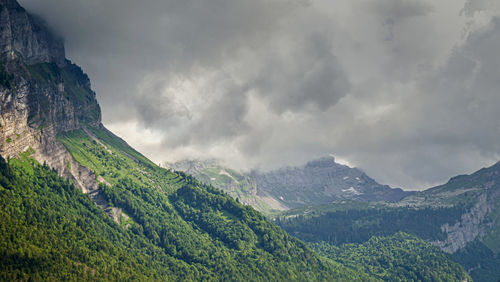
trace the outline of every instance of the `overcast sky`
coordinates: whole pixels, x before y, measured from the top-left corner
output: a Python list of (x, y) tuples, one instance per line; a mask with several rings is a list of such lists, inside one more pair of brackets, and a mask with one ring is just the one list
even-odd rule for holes
[(218, 0), (19, 0), (28, 10), (42, 16), (65, 40), (68, 57), (89, 74), (103, 111), (103, 121), (106, 126), (156, 162), (174, 161), (186, 158), (219, 158), (235, 168), (268, 168), (302, 163), (328, 153), (361, 169), (381, 183), (408, 189), (419, 189), (444, 182), (453, 175), (471, 172), (500, 160), (500, 1), (496, 0)]

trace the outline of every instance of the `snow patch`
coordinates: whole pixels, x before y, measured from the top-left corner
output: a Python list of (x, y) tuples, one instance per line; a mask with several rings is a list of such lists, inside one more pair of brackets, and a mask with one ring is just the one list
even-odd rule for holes
[(351, 186), (350, 188), (346, 189), (342, 189), (341, 191), (345, 193), (350, 193), (355, 195), (359, 195), (362, 194), (353, 187)]

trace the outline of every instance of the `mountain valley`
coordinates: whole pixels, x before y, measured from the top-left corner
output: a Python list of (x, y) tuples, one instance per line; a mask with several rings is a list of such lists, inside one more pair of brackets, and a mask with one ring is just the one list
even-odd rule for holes
[(104, 126), (100, 107), (88, 77), (80, 67), (66, 58), (63, 40), (46, 26), (42, 20), (26, 11), (16, 0), (0, 0), (0, 281), (354, 281), (490, 281), (500, 278), (500, 164), (471, 174), (453, 178), (446, 184), (420, 192), (410, 192), (380, 184), (360, 170), (336, 163), (333, 157), (320, 158), (298, 167), (289, 167), (266, 172), (256, 171), (242, 173), (215, 162), (186, 161), (159, 167)]

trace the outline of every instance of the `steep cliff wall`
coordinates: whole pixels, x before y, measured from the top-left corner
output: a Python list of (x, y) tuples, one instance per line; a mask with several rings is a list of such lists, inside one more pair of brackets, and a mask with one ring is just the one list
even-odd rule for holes
[(31, 16), (14, 0), (0, 0), (0, 154), (5, 158), (14, 156), (30, 148), (34, 150), (33, 156), (42, 163), (46, 163), (57, 170), (61, 176), (75, 179), (76, 184), (86, 193), (97, 189), (96, 181), (93, 172), (75, 162), (64, 146), (57, 142), (56, 137), (59, 133), (89, 126), (91, 127), (102, 126), (100, 109), (90, 85), (90, 81), (80, 68), (66, 59), (62, 40), (50, 32), (41, 21)]
[(328, 204), (334, 201), (341, 200), (382, 201), (398, 201), (412, 193), (399, 189), (395, 189), (388, 186), (380, 184), (360, 170), (336, 163), (334, 157), (331, 156), (312, 161), (301, 167), (290, 167), (267, 172), (256, 172), (252, 173), (253, 178), (255, 179), (260, 192), (264, 192), (274, 198), (279, 200), (289, 207), (298, 207), (317, 204)]
[(26, 63), (30, 64), (54, 62), (61, 66), (66, 64), (63, 40), (54, 35), (46, 28), (45, 28), (40, 20), (30, 15), (14, 0), (0, 0), (0, 55), (3, 57), (7, 56), (11, 57), (21, 56)]
[(492, 203), (488, 203), (487, 194), (481, 194), (478, 198), (476, 204), (467, 212), (462, 215), (460, 221), (452, 225), (448, 223), (444, 224), (441, 229), (447, 236), (446, 240), (430, 242), (434, 245), (446, 252), (452, 254), (466, 247), (468, 243), (470, 243), (477, 239), (485, 236), (491, 226), (486, 223), (486, 216), (493, 210), (494, 206)]

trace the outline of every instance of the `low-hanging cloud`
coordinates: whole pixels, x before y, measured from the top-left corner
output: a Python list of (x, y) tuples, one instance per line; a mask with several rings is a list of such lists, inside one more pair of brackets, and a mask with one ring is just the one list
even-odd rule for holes
[(73, 1), (57, 0), (20, 0), (27, 9), (41, 16), (65, 38), (69, 57), (89, 73), (103, 110), (105, 124), (157, 161), (173, 161), (183, 158), (219, 158), (238, 168), (267, 168), (304, 162), (318, 156), (332, 153), (361, 168), (381, 182), (408, 188), (419, 188), (444, 181), (452, 175), (471, 171), (494, 162), (500, 155), (500, 118), (496, 106), (500, 105), (499, 85), (500, 63), (496, 54), (500, 47), (500, 7), (494, 1), (472, 0), (388, 0), (374, 1), (364, 0), (342, 1), (316, 0), (144, 0)]

